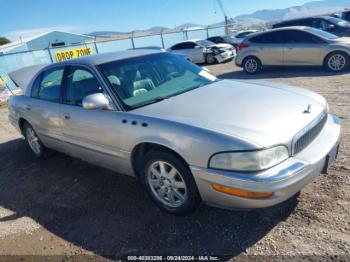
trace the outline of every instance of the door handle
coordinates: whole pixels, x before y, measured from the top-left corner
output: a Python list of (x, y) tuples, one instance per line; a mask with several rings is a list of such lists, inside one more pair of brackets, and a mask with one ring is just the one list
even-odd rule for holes
[(69, 120), (71, 117), (69, 113), (64, 113), (63, 115), (66, 120)]
[(31, 111), (31, 105), (26, 105), (26, 109), (27, 111)]

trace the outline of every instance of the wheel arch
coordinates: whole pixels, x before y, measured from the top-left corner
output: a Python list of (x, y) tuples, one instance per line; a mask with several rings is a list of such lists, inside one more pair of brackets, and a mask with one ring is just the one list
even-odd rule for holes
[(262, 66), (262, 60), (258, 57), (255, 55), (249, 55), (245, 57), (244, 58), (242, 61), (242, 65), (244, 65), (245, 61), (250, 58), (254, 58), (258, 60), (259, 61), (261, 66)]
[(20, 117), (18, 121), (18, 125), (22, 135), (24, 135), (24, 130), (23, 130), (25, 122), (26, 123), (30, 124), (25, 118), (21, 117)]
[[(140, 143), (136, 145), (133, 149), (131, 153), (131, 162), (132, 168), (136, 176), (136, 177), (140, 177), (141, 171), (142, 173), (141, 168), (144, 163), (142, 161), (142, 157), (148, 153), (152, 151), (161, 150), (166, 151), (173, 154), (178, 157), (188, 166), (190, 165), (188, 163), (182, 155), (173, 149), (166, 145), (154, 142), (140, 142)], [(136, 160), (141, 159), (141, 162)]]

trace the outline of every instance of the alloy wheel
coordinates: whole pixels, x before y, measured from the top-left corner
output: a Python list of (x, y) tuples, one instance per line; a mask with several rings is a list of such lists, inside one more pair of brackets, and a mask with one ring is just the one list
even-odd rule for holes
[(340, 71), (344, 69), (346, 65), (346, 59), (343, 55), (339, 54), (333, 54), (328, 60), (328, 67), (333, 71)]
[(155, 161), (150, 165), (148, 169), (147, 176), (148, 183), (154, 196), (161, 202), (165, 205), (169, 207), (174, 208), (178, 207), (184, 204), (187, 198), (187, 187), (185, 181), (183, 177), (177, 169), (172, 165), (164, 161)]
[(26, 138), (29, 145), (31, 149), (36, 155), (40, 155), (42, 150), (42, 148), (39, 139), (35, 133), (32, 127), (28, 127), (26, 130)]
[(255, 73), (258, 69), (258, 63), (255, 59), (251, 58), (250, 58), (246, 60), (245, 65), (245, 70), (249, 73)]

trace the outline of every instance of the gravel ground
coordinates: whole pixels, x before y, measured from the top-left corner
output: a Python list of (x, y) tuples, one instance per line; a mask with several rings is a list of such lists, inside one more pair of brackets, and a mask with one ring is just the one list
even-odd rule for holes
[(89, 260), (106, 260), (127, 255), (222, 255), (239, 260), (268, 259), (279, 261), (282, 255), (285, 260), (306, 259), (317, 261), (326, 260), (350, 261), (350, 125), (350, 90), (348, 73), (335, 75), (316, 69), (271, 69), (253, 77), (246, 75), (231, 62), (208, 67), (214, 74), (222, 78), (237, 79), (265, 79), (300, 86), (317, 92), (326, 97), (333, 112), (340, 116), (343, 130), (341, 147), (339, 157), (328, 175), (321, 175), (297, 195), (283, 204), (270, 208), (248, 212), (227, 211), (208, 207), (203, 205), (192, 215), (185, 217), (175, 217), (162, 212), (154, 206), (137, 180), (108, 171), (58, 153), (41, 160), (34, 159), (29, 155), (21, 136), (7, 123), (7, 109), (0, 109), (0, 256), (0, 260), (23, 260), (54, 259), (58, 261), (72, 259), (84, 261)]

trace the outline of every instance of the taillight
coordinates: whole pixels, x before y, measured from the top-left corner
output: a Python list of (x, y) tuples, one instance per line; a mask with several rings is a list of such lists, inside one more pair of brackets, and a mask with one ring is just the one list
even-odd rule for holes
[(249, 47), (249, 45), (242, 43), (238, 45), (238, 51), (242, 51), (244, 49)]

